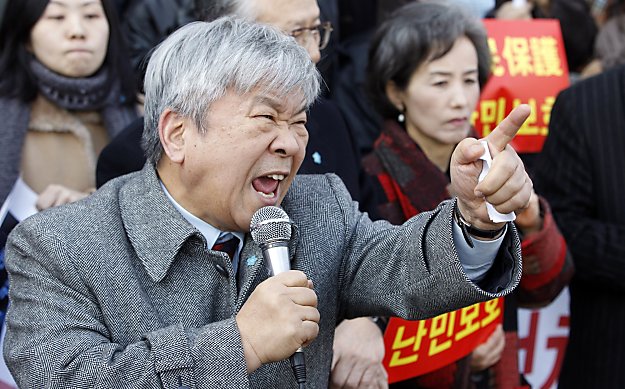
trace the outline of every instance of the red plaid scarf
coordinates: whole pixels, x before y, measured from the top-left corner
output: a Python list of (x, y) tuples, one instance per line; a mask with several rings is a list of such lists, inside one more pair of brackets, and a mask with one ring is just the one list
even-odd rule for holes
[(379, 205), (377, 210), (380, 217), (396, 224), (401, 224), (409, 218), (421, 212), (433, 209), (442, 201), (451, 198), (447, 189), (450, 178), (432, 163), (417, 144), (412, 140), (404, 129), (397, 123), (393, 121), (387, 121), (380, 136), (375, 142), (373, 152), (363, 159), (363, 166), (368, 175), (376, 176), (384, 191), (387, 202)]

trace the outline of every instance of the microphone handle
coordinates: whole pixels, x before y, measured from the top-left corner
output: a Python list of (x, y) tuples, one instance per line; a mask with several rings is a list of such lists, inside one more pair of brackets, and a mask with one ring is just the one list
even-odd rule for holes
[(263, 256), (268, 267), (271, 276), (290, 270), (290, 261), (289, 256), (288, 241), (282, 240), (264, 244), (262, 247)]
[(292, 369), (299, 387), (304, 389), (306, 381), (306, 375), (305, 356), (302, 346), (296, 350), (296, 352), (289, 358), (291, 365)]
[[(283, 240), (273, 242), (264, 244), (262, 247), (263, 256), (267, 265), (271, 276), (290, 270), (290, 263), (288, 245), (288, 241)], [(299, 347), (293, 355), (289, 359), (297, 382), (300, 388), (305, 388), (306, 376), (305, 355), (302, 347)]]

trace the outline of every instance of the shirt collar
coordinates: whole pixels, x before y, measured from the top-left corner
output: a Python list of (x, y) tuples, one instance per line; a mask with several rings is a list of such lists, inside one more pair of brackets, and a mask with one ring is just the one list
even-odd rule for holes
[(241, 250), (244, 240), (244, 233), (238, 232), (221, 231), (213, 226), (192, 214), (179, 204), (170, 194), (164, 184), (160, 181), (161, 186), (165, 194), (172, 204), (190, 224), (199, 230), (206, 240), (208, 248), (212, 248), (222, 234), (223, 235), (229, 233), (235, 236), (239, 239), (239, 245), (237, 249), (237, 253)]

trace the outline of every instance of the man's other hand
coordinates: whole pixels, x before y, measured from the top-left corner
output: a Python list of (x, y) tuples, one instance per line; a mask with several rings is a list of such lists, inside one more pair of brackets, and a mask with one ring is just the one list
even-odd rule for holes
[(388, 388), (388, 378), (382, 363), (385, 351), (382, 333), (377, 325), (370, 318), (364, 317), (351, 320), (345, 320), (336, 328), (333, 349), (333, 354), (330, 389), (345, 388), (370, 388), (379, 389)]

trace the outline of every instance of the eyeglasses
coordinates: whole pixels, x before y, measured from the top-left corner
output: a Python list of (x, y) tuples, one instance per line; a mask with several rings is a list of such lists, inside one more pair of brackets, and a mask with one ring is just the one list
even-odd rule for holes
[(312, 38), (318, 44), (320, 51), (327, 47), (330, 39), (331, 33), (333, 30), (331, 23), (328, 21), (312, 27), (306, 27), (295, 29), (290, 32), (290, 36), (294, 37), (295, 39), (300, 45), (304, 46), (308, 39)]

